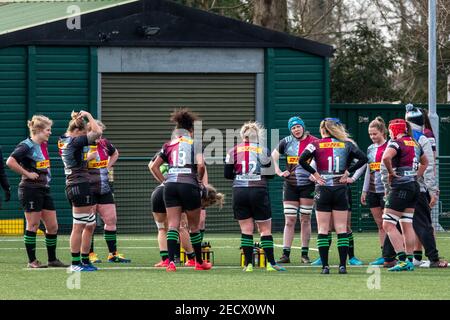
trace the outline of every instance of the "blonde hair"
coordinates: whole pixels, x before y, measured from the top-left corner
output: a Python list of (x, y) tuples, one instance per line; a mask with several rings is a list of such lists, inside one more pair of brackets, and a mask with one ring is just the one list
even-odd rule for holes
[(78, 118), (79, 112), (72, 111), (71, 115), (71, 119), (69, 123), (69, 125), (67, 129), (67, 132), (72, 132), (76, 130), (77, 129), (81, 131), (86, 130), (86, 124), (83, 118)]
[(265, 128), (258, 122), (253, 122), (251, 121), (246, 123), (241, 127), (240, 131), (240, 135), (242, 139), (243, 140), (247, 140), (250, 142), (258, 142), (260, 139), (262, 134), (262, 130)]
[(216, 192), (218, 191), (213, 187), (214, 186), (208, 184), (204, 187), (207, 189), (207, 193), (206, 197), (202, 199), (202, 207), (209, 207), (214, 205), (218, 205), (221, 210), (224, 204), (225, 196), (223, 193)]
[(384, 137), (386, 138), (388, 134), (387, 127), (386, 129), (386, 124), (383, 118), (379, 116), (377, 116), (374, 120), (370, 122), (369, 127), (370, 128), (374, 128), (383, 133)]
[(350, 135), (342, 124), (339, 124), (334, 121), (330, 121), (324, 120), (320, 123), (320, 127), (321, 131), (325, 131), (327, 133), (331, 136), (341, 141), (347, 141), (351, 142), (356, 145), (356, 142), (350, 138)]
[(31, 120), (28, 120), (27, 125), (29, 129), (30, 135), (34, 135), (38, 133), (40, 131), (50, 126), (51, 127), (53, 123), (53, 121), (47, 117), (43, 115), (34, 115)]
[[(107, 130), (106, 129), (106, 125), (102, 122), (100, 120), (96, 120), (96, 122), (98, 125), (102, 130), (103, 131)], [(91, 129), (91, 124), (89, 123), (86, 124), (86, 128), (89, 132)]]

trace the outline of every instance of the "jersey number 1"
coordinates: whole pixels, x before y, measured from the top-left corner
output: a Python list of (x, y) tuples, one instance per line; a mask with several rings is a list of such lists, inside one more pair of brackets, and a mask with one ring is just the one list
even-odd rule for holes
[[(328, 157), (328, 171), (329, 173), (333, 173), (333, 157), (329, 156), (331, 157)], [(339, 172), (340, 162), (340, 157), (338, 156), (336, 157), (335, 158), (335, 170), (337, 174)]]
[[(248, 174), (254, 174), (254, 173), (256, 170), (256, 162), (254, 161), (250, 161), (249, 164), (249, 170)], [(242, 174), (246, 174), (246, 161), (242, 161), (241, 163), (242, 169)]]
[(175, 167), (184, 167), (186, 164), (186, 152), (184, 151), (179, 151), (178, 156), (177, 158), (177, 151), (173, 151), (172, 165)]

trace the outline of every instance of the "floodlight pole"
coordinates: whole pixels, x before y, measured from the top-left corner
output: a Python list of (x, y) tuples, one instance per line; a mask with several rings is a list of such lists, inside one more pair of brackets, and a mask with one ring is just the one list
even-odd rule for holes
[[(440, 143), (439, 134), (439, 117), (437, 113), (436, 96), (436, 84), (437, 80), (436, 71), (436, 0), (429, 0), (428, 4), (429, 14), (428, 20), (429, 28), (429, 67), (428, 74), (429, 78), (428, 85), (428, 100), (429, 116), (436, 143), (436, 155), (439, 156)], [(439, 217), (440, 213), (439, 206), (435, 206), (432, 210), (432, 218), (433, 226), (436, 231), (444, 231), (439, 222)], [(436, 173), (437, 182), (439, 185), (439, 167)]]
[(437, 79), (436, 74), (436, 0), (429, 0), (429, 55), (428, 74), (429, 78), (428, 85), (428, 102), (429, 116), (433, 131), (436, 141), (436, 155), (439, 155), (439, 117), (437, 113), (436, 98), (436, 83)]

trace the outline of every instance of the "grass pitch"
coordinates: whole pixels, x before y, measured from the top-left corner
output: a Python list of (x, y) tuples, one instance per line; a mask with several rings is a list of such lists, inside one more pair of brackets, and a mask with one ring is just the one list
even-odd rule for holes
[[(431, 269), (417, 268), (412, 272), (391, 273), (384, 269), (369, 268), (367, 263), (380, 255), (376, 233), (355, 234), (356, 256), (367, 264), (360, 267), (348, 267), (348, 275), (338, 275), (337, 270), (338, 259), (335, 234), (333, 240), (330, 258), (331, 272), (330, 276), (320, 275), (320, 267), (313, 267), (300, 264), (300, 248), (292, 249), (291, 264), (286, 265), (288, 272), (269, 272), (256, 268), (253, 273), (243, 273), (240, 267), (239, 234), (207, 234), (204, 241), (210, 241), (215, 255), (215, 265), (211, 271), (195, 271), (191, 268), (179, 267), (176, 273), (166, 273), (165, 269), (157, 269), (152, 266), (160, 259), (155, 236), (120, 235), (118, 239), (119, 251), (132, 260), (131, 264), (114, 264), (105, 262), (107, 253), (105, 242), (100, 235), (96, 237), (96, 251), (104, 261), (98, 265), (100, 271), (88, 273), (81, 273), (79, 283), (75, 281), (65, 269), (48, 269), (32, 270), (26, 269), (26, 254), (21, 237), (0, 237), (0, 299), (74, 299), (78, 300), (111, 299), (122, 300), (126, 299), (177, 300), (195, 299), (208, 300), (258, 300), (321, 299), (450, 299), (450, 269)], [(68, 236), (60, 236), (58, 240), (58, 257), (66, 263), (70, 263), (70, 254)], [(442, 233), (437, 236), (438, 246), (441, 256), (450, 257), (450, 235)], [(43, 237), (38, 237), (37, 246), (37, 258), (45, 263), (47, 256)], [(282, 234), (274, 234), (276, 259), (281, 255)], [(318, 258), (318, 252), (314, 249), (317, 238), (313, 237), (310, 255), (312, 259)], [(297, 234), (295, 241), (296, 246), (299, 241)], [(77, 283), (81, 289), (75, 288)]]

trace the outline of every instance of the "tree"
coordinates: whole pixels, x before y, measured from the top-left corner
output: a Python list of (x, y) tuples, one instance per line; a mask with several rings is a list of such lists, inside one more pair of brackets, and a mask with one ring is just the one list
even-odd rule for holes
[[(397, 49), (401, 62), (401, 66), (396, 85), (402, 91), (402, 100), (407, 101), (413, 101), (417, 103), (427, 103), (428, 97), (428, 0), (373, 0), (387, 25), (391, 26), (391, 30), (394, 36), (393, 46)], [(450, 0), (437, 0), (437, 101), (441, 103), (446, 102), (447, 94), (447, 78), (450, 73)]]
[(342, 28), (346, 15), (347, 9), (345, 6), (344, 0), (288, 0), (288, 6), (291, 18), (290, 21), (290, 29), (293, 34), (316, 41), (332, 45), (336, 45), (343, 32)]
[(385, 41), (381, 36), (379, 31), (372, 30), (366, 25), (362, 24), (358, 24), (351, 37), (344, 40), (333, 61), (331, 67), (331, 98), (333, 103), (355, 103), (389, 101), (398, 100), (399, 96), (398, 92), (394, 88), (394, 78), (396, 66), (396, 57), (393, 49), (385, 46)]
[(254, 8), (253, 23), (260, 26), (283, 32), (288, 30), (288, 22), (287, 18), (288, 14), (287, 5), (287, 0), (254, 0)]

